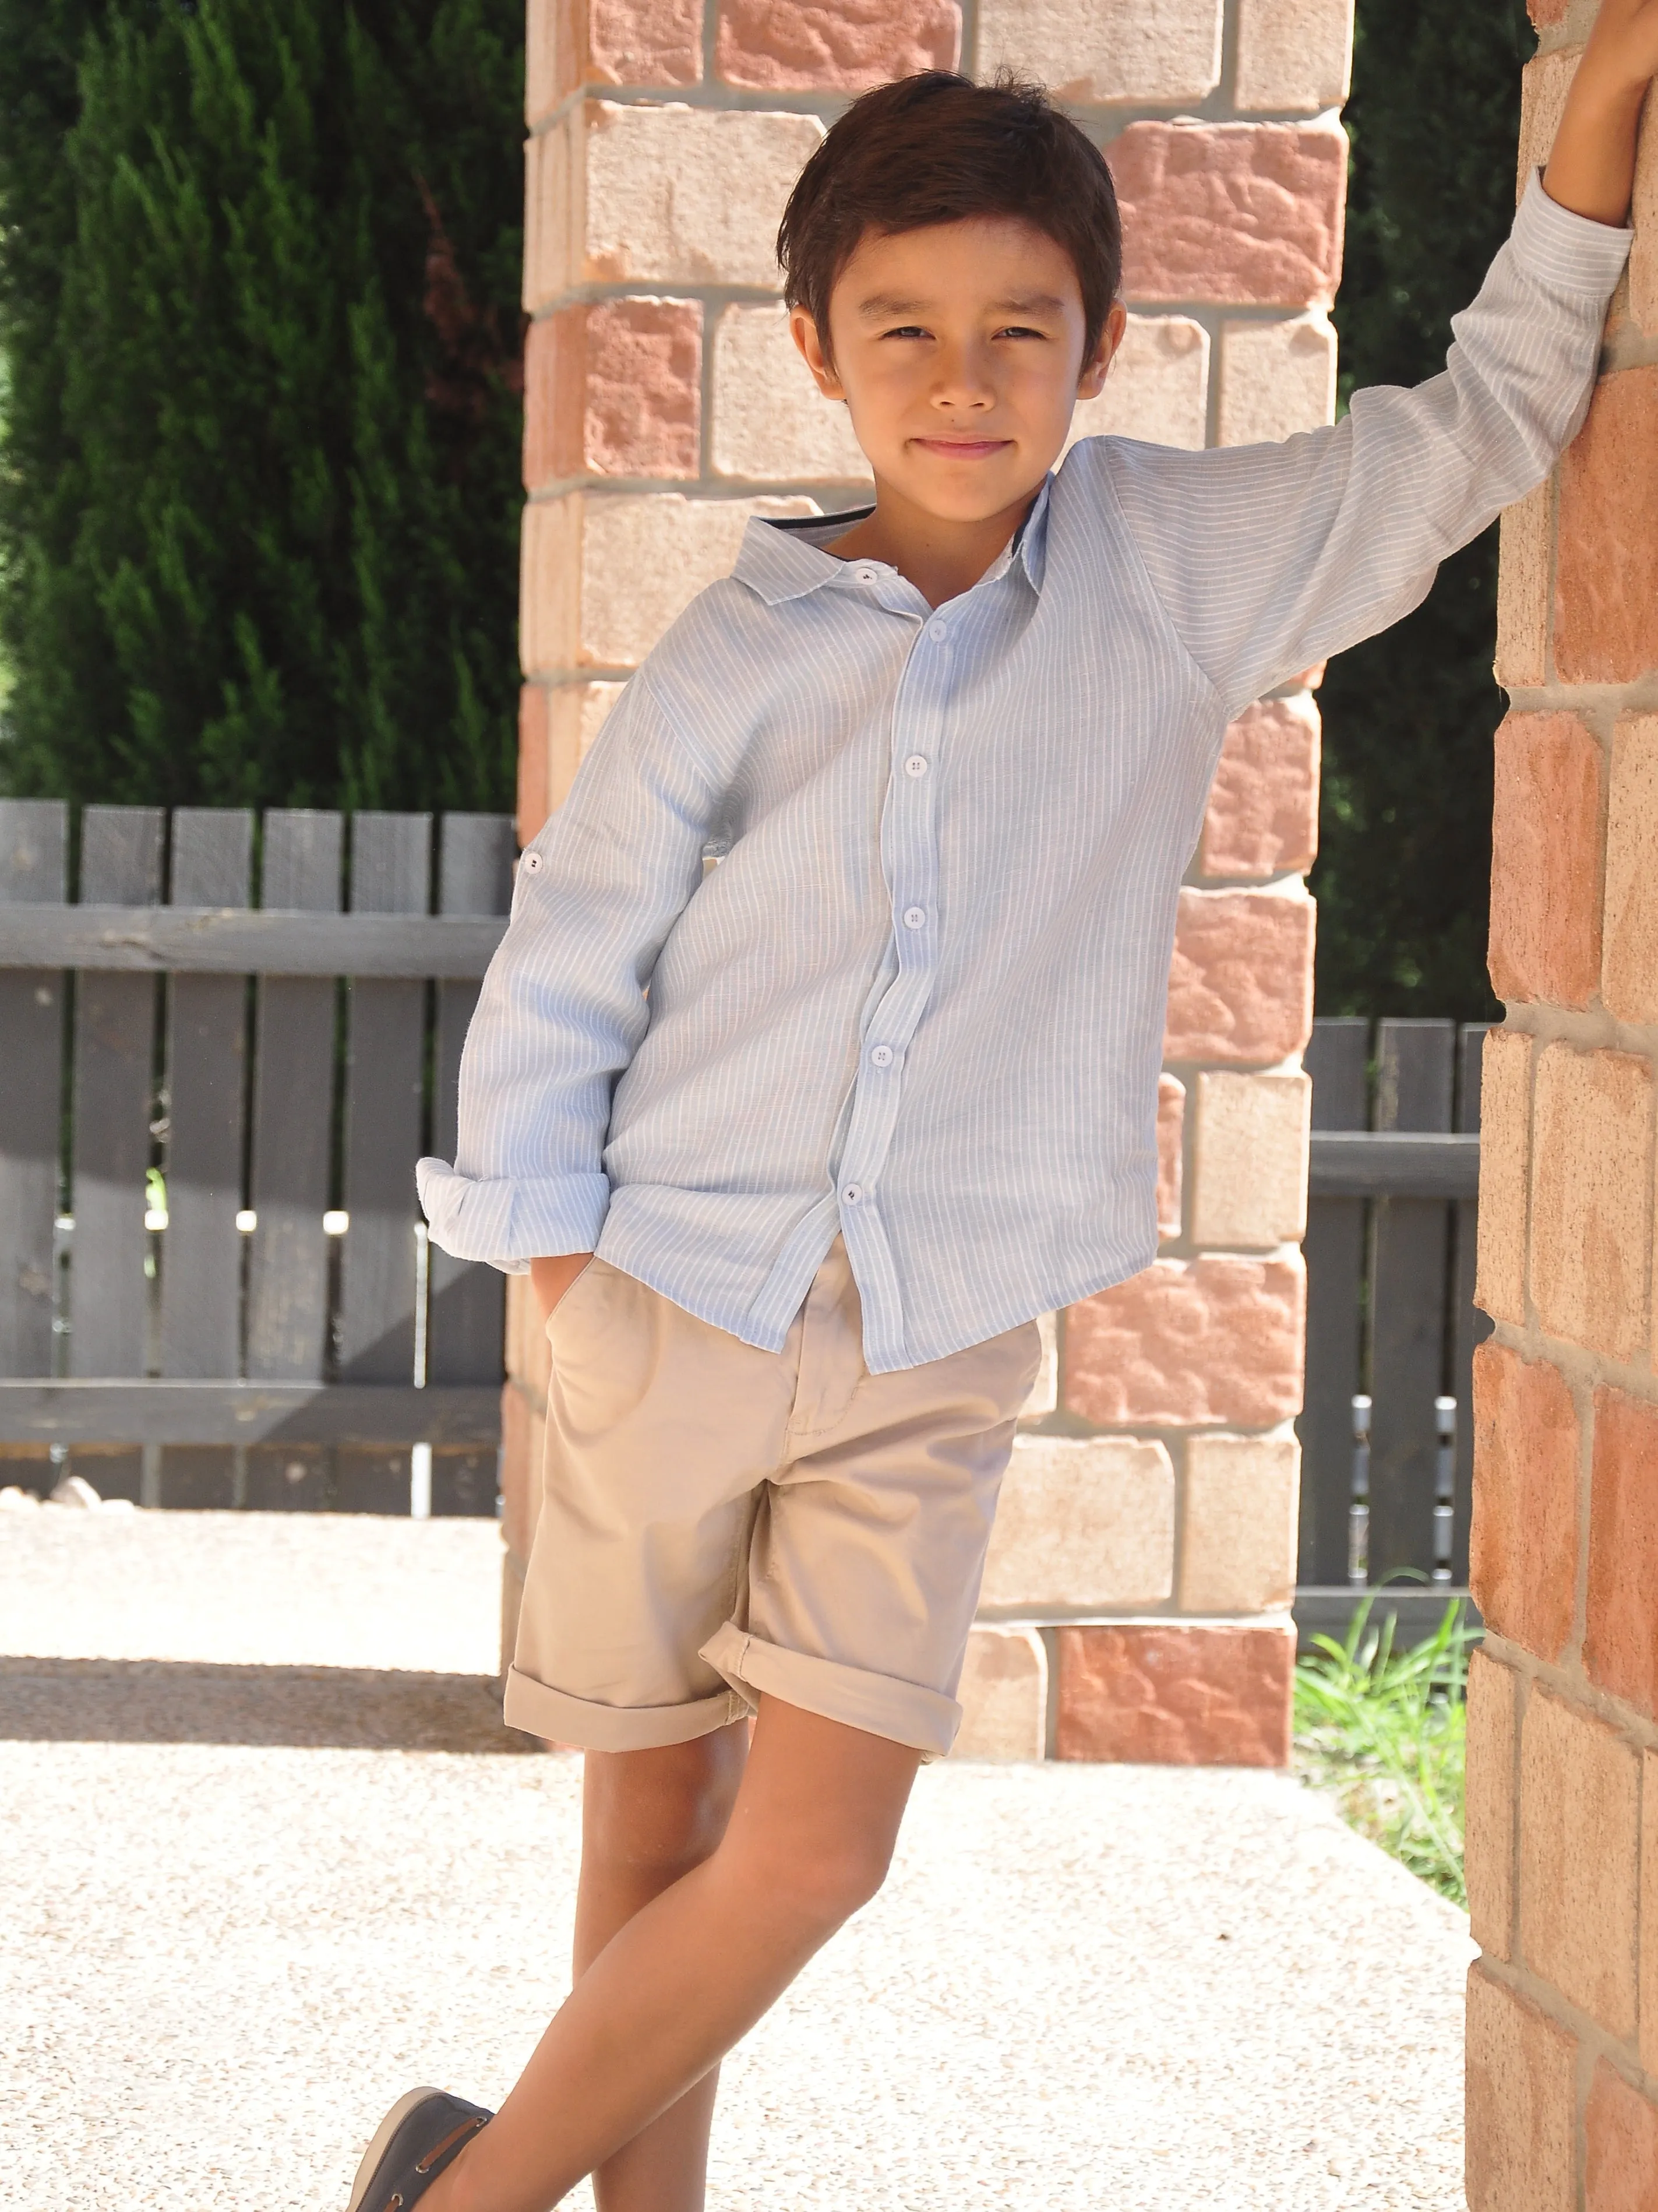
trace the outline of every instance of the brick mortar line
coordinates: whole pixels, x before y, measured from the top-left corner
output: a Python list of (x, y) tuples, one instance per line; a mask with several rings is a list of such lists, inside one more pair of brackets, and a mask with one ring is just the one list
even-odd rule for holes
[[(661, 304), (700, 304), (715, 313), (729, 306), (779, 306), (782, 298), (780, 288), (659, 276), (638, 275), (626, 279), (583, 279), (563, 287), (530, 311), (531, 322), (546, 321), (572, 306), (635, 299)], [(1198, 322), (1209, 334), (1213, 347), (1219, 341), (1224, 324), (1234, 322), (1259, 325), (1329, 320), (1330, 304), (1317, 301), (1301, 303), (1221, 301), (1188, 298), (1169, 300), (1121, 295), (1132, 319), (1147, 320), (1178, 316)]]
[(1652, 1062), (1658, 1072), (1658, 1023), (1636, 1024), (1624, 1022), (1600, 1005), (1576, 1010), (1565, 1009), (1545, 1001), (1510, 1001), (1502, 1033), (1531, 1036), (1541, 1048), (1558, 1042), (1583, 1052), (1610, 1050)]
[[(1658, 2076), (1645, 2072), (1637, 2048), (1617, 2039), (1590, 2014), (1582, 2012), (1549, 1981), (1533, 1968), (1501, 1960), (1482, 1949), (1477, 1965), (1489, 1978), (1533, 2005), (1571, 2035), (1580, 2053), (1588, 2052), (1591, 2077), (1594, 2063), (1603, 2057), (1648, 2098), (1658, 2099)], [(1580, 2140), (1582, 2133), (1583, 2104), (1580, 2101), (1576, 2117)]]
[[(1506, 685), (1511, 711), (1521, 713), (1565, 711), (1579, 714), (1592, 727), (1607, 727), (1620, 715), (1658, 713), (1658, 669), (1620, 684), (1572, 684), (1555, 678), (1540, 685)], [(1552, 574), (1551, 601), (1553, 596)]]
[[(1606, 1726), (1620, 1741), (1633, 1751), (1658, 1753), (1658, 1722), (1595, 1686), (1583, 1672), (1580, 1660), (1545, 1661), (1516, 1642), (1495, 1632), (1487, 1625), (1481, 1647), (1491, 1662), (1509, 1668), (1524, 1685), (1527, 1698), (1533, 1689), (1546, 1689)], [(1516, 1759), (1523, 1712), (1516, 1711)]]
[(1186, 1611), (1144, 1607), (1114, 1609), (1106, 1607), (993, 1607), (975, 1613), (974, 1625), (1002, 1628), (1055, 1629), (1071, 1627), (1188, 1626), (1242, 1628), (1269, 1628), (1277, 1632), (1293, 1626), (1292, 1607), (1287, 1604), (1254, 1611)]
[(595, 494), (601, 497), (700, 496), (714, 501), (759, 498), (820, 497), (848, 498), (853, 504), (867, 504), (873, 487), (857, 479), (765, 479), (712, 474), (671, 477), (612, 477), (583, 474), (553, 479), (526, 489), (526, 505), (550, 505), (575, 494)]
[(1658, 331), (1647, 333), (1632, 321), (1608, 339), (1603, 349), (1597, 374), (1597, 381), (1636, 369), (1658, 365)]

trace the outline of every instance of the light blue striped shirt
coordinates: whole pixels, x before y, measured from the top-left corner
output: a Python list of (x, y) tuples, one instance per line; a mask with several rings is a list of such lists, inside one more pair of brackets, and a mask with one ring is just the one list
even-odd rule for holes
[(1457, 319), (1447, 372), (1416, 390), (1365, 390), (1342, 423), (1275, 445), (1185, 453), (1110, 437), (1081, 441), (1048, 482), (1017, 542), (975, 586), (937, 611), (891, 567), (825, 552), (851, 518), (750, 523), (733, 574), (700, 593), (634, 675), (558, 809), (520, 862), (508, 931), (486, 977), (462, 1063), (458, 1162), (421, 1162), (420, 1195), (440, 1247), (518, 1273), (532, 1256), (590, 1249), (746, 1343), (777, 1350), (838, 1229), (863, 1297), (866, 1365), (879, 1373), (937, 1358), (1136, 1273), (1157, 1255), (1155, 1107), (1176, 904), (1228, 722), (1245, 704), (1406, 613), (1426, 594), (1438, 562), (1542, 478), (1586, 411), (1603, 321), (1630, 237), (1556, 207), (1534, 179), (1478, 301)]

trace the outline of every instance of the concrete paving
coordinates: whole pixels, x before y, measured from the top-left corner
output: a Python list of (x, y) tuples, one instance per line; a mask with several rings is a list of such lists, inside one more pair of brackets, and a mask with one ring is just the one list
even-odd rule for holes
[[(498, 1559), (492, 1525), (327, 1517), (102, 1513), (45, 1508), (0, 1515), (1, 1650), (0, 1755), (0, 2101), (8, 2115), (0, 2205), (26, 2212), (338, 2212), (365, 2134), (397, 2092), (422, 2080), (497, 2101), (563, 1990), (576, 1853), (579, 1762), (525, 1752), (500, 1724), (491, 1691)], [(1459, 2212), (1464, 1920), (1291, 1780), (1253, 1772), (944, 1764), (923, 1771), (891, 1881), (729, 2063), (709, 2203), (720, 2212)]]

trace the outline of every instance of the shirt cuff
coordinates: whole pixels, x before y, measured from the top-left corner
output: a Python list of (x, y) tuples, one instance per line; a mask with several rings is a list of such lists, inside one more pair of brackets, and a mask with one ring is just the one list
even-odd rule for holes
[(1632, 229), (1602, 223), (1568, 210), (1550, 198), (1543, 185), (1541, 169), (1533, 167), (1521, 201), (1511, 236), (1512, 249), (1524, 270), (1554, 289), (1597, 298), (1608, 298), (1619, 280), (1633, 241)]
[(596, 1248), (609, 1205), (610, 1184), (603, 1172), (537, 1180), (469, 1177), (439, 1158), (423, 1158), (416, 1164), (416, 1189), (435, 1244), (456, 1258), (488, 1263), (507, 1273), (525, 1273), (532, 1258), (592, 1251)]

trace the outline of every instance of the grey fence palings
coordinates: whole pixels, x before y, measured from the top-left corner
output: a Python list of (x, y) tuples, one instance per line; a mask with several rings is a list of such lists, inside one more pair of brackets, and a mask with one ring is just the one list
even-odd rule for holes
[[(1360, 1198), (1315, 1196), (1309, 1200), (1304, 1251), (1308, 1277), (1307, 1397), (1297, 1426), (1303, 1444), (1304, 1473), (1301, 1495), (1298, 1578), (1305, 1583), (1339, 1583), (1347, 1579), (1352, 1443), (1352, 1402), (1360, 1376), (1360, 1294), (1364, 1249), (1364, 1205)], [(1312, 1122), (1315, 1132), (1363, 1129), (1365, 1124), (1369, 1023), (1357, 1018), (1316, 1022), (1304, 1062), (1312, 1080)]]
[[(1370, 1580), (1374, 1583), (1433, 1559), (1439, 1437), (1435, 1402), (1443, 1383), (1449, 1215), (1443, 1200), (1394, 1196), (1376, 1201), (1371, 1256), (1372, 1336), (1370, 1483)], [(1389, 1020), (1378, 1024), (1376, 1123), (1381, 1129), (1448, 1132), (1452, 1124), (1455, 1030), (1451, 1022)]]
[[(1454, 1463), (1452, 1581), (1464, 1586), (1469, 1579), (1469, 1538), (1472, 1519), (1474, 1422), (1473, 1415), (1473, 1364), (1475, 1349), (1492, 1331), (1493, 1323), (1474, 1304), (1477, 1248), (1478, 1206), (1475, 1197), (1462, 1196), (1454, 1210), (1455, 1249), (1450, 1389), (1459, 1406)], [(1487, 1024), (1466, 1026), (1459, 1039), (1457, 1126), (1460, 1132), (1477, 1138), (1480, 1127), (1481, 1066)]]
[(475, 980), (482, 976), (505, 930), (504, 919), (362, 913), (224, 910), (207, 904), (187, 909), (181, 902), (176, 908), (142, 906), (130, 913), (112, 903), (0, 909), (0, 969), (45, 966), (144, 974), (188, 971), (334, 977), (342, 974)]
[(1479, 1147), (1478, 1133), (1435, 1134), (1393, 1132), (1315, 1132), (1310, 1145), (1309, 1191), (1314, 1197), (1406, 1197), (1475, 1201), (1478, 1192)]
[[(326, 1355), (328, 1252), (321, 1220), (329, 1201), (336, 994), (331, 979), (264, 975), (258, 986), (251, 1201), (257, 1218), (249, 1258), (246, 1371), (258, 1379), (320, 1380)], [(273, 810), (264, 817), (262, 895), (267, 902), (294, 909), (334, 913), (340, 904), (343, 821), (337, 813)]]
[[(430, 1384), (498, 1382), (502, 1370), (505, 1280), (495, 1269), (454, 1259), (434, 1245), (429, 1248), (429, 1295), (426, 1373)], [(504, 915), (510, 902), (515, 839), (511, 817), (450, 816), (443, 821), (440, 859), (440, 906), (445, 916)], [(455, 1154), (459, 1072), (461, 1050), (479, 992), (477, 983), (446, 980), (437, 984), (432, 1140), (434, 1153), (452, 1161)]]
[[(0, 1374), (50, 1376), (53, 1362), (53, 1223), (57, 1214), (64, 978), (56, 972), (0, 971)], [(0, 800), (0, 908), (63, 902), (67, 886), (68, 815), (63, 802)]]
[[(410, 1200), (420, 1139), (426, 987), (424, 981), (352, 977), (349, 988), (343, 1196), (351, 1229), (343, 1252), (338, 1343), (340, 1376), (349, 1381), (390, 1382), (413, 1376), (416, 1262)], [(355, 815), (352, 827), (351, 902), (355, 911), (423, 915), (430, 900), (431, 817), (364, 811)]]
[[(243, 977), (186, 974), (174, 976), (169, 988), (167, 1181), (168, 1220), (161, 1281), (161, 1372), (169, 1377), (222, 1377), (237, 1373), (240, 1357), (241, 1249), (234, 1222), (241, 1203), (246, 1048), (246, 985)], [(251, 894), (252, 816), (244, 810), (180, 810), (173, 815), (171, 887), (174, 900), (187, 904), (246, 905)]]
[(140, 1380), (58, 1382), (45, 1380), (0, 1380), (0, 1442), (82, 1443), (152, 1439), (193, 1447), (246, 1444), (400, 1445), (426, 1439), (442, 1445), (494, 1444), (499, 1434), (499, 1389), (493, 1386), (418, 1389), (412, 1386)]
[[(150, 977), (94, 972), (78, 978), (76, 994), (74, 1103), (71, 1180), (75, 1234), (70, 1265), (70, 1369), (82, 1376), (142, 1376), (149, 1352), (144, 1188), (150, 1154), (156, 982)], [(164, 817), (161, 808), (90, 806), (82, 815), (81, 884), (89, 897), (101, 903), (148, 905), (160, 897)]]

